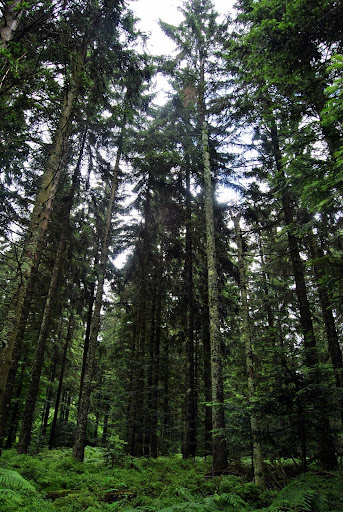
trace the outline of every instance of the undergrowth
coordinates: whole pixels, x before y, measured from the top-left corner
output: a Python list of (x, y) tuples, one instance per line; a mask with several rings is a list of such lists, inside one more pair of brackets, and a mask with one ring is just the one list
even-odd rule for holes
[(261, 489), (243, 477), (233, 475), (211, 478), (204, 478), (210, 468), (210, 461), (198, 458), (194, 461), (185, 461), (180, 456), (162, 457), (157, 459), (121, 457), (113, 466), (101, 449), (87, 447), (84, 464), (78, 463), (71, 456), (70, 450), (56, 450), (43, 452), (35, 456), (18, 455), (13, 451), (5, 451), (1, 457), (0, 482), (0, 512), (78, 512), (82, 511), (125, 512), (139, 511), (144, 512), (190, 512), (194, 511), (211, 512), (223, 511), (230, 512), (343, 512), (343, 486), (342, 475), (338, 473), (308, 474), (298, 476), (292, 480), (280, 491)]

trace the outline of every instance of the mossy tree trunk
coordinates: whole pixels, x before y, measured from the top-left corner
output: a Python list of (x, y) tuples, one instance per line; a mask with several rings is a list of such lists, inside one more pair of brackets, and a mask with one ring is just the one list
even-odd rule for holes
[[(290, 257), (295, 283), (295, 289), (300, 315), (300, 329), (304, 342), (304, 357), (305, 363), (309, 369), (313, 370), (312, 375), (313, 384), (318, 385), (321, 379), (319, 368), (319, 359), (316, 341), (312, 319), (312, 315), (306, 285), (304, 264), (300, 255), (300, 242), (295, 230), (295, 213), (282, 161), (282, 155), (280, 147), (278, 132), (275, 120), (272, 120), (270, 124), (271, 139), (274, 159), (281, 191), (281, 201), (284, 218), (287, 229), (288, 242)], [(326, 469), (332, 469), (337, 467), (337, 458), (334, 446), (329, 419), (323, 412), (318, 425), (319, 458), (321, 462)]]
[(95, 363), (98, 334), (100, 329), (101, 312), (103, 297), (106, 268), (108, 257), (112, 219), (112, 215), (116, 193), (117, 191), (119, 166), (122, 152), (124, 132), (126, 121), (126, 115), (124, 114), (121, 131), (118, 143), (117, 153), (110, 188), (110, 194), (107, 206), (103, 237), (101, 254), (99, 260), (97, 287), (94, 304), (94, 309), (91, 322), (89, 340), (89, 344), (83, 378), (82, 390), (79, 402), (77, 424), (73, 449), (73, 457), (78, 461), (82, 462), (84, 458), (88, 412), (90, 403), (90, 398), (93, 386), (92, 380)]
[(222, 343), (220, 329), (219, 304), (218, 278), (216, 264), (215, 232), (214, 225), (213, 198), (213, 192), (210, 161), (208, 128), (205, 118), (202, 123), (203, 176), (204, 182), (205, 204), (206, 234), (206, 251), (207, 261), (208, 283), (209, 322), (210, 330), (211, 356), (212, 400), (212, 416), (213, 436), (212, 441), (213, 473), (219, 473), (225, 470), (227, 466), (227, 460), (226, 443), (224, 433), (225, 429), (224, 406), (223, 378)]
[(63, 214), (64, 219), (58, 247), (51, 276), (50, 283), (37, 342), (37, 346), (35, 359), (31, 374), (31, 378), (25, 406), (18, 448), (18, 453), (22, 454), (27, 452), (31, 441), (31, 437), (34, 414), (39, 387), (42, 368), (44, 361), (44, 354), (47, 337), (49, 331), (54, 302), (59, 283), (59, 279), (62, 267), (64, 262), (69, 228), (69, 218), (80, 173), (85, 138), (84, 136), (78, 162), (73, 175), (71, 188), (68, 195)]
[[(249, 308), (248, 304), (246, 268), (240, 224), (240, 216), (234, 217), (234, 223), (236, 234), (236, 240), (238, 253), (239, 284), (241, 299), (241, 327), (240, 336), (244, 346), (248, 389), (248, 398), (251, 406), (255, 396), (255, 376), (253, 360), (253, 349), (251, 341), (250, 330)], [(250, 421), (252, 441), (253, 458), (254, 480), (257, 485), (264, 487), (264, 477), (263, 458), (261, 444), (259, 438), (260, 429), (258, 419), (255, 412), (251, 409), (250, 416)]]
[(69, 348), (71, 344), (74, 325), (74, 315), (72, 310), (69, 318), (66, 337), (63, 350), (60, 373), (58, 386), (56, 394), (54, 413), (53, 419), (50, 432), (49, 441), (49, 451), (53, 448), (55, 444), (57, 422), (59, 409), (65, 370), (67, 361), (67, 356)]
[(16, 287), (10, 300), (10, 305), (1, 335), (2, 347), (0, 357), (0, 409), (2, 411), (8, 375), (13, 356), (14, 347), (22, 319), (22, 314), (31, 274), (33, 269), (37, 268), (43, 247), (45, 236), (47, 232), (56, 192), (60, 177), (65, 145), (77, 97), (81, 70), (85, 50), (83, 49), (79, 56), (79, 62), (75, 70), (74, 82), (66, 91), (58, 125), (50, 152), (45, 172), (42, 177), (41, 187), (36, 198), (31, 218), (28, 235), (25, 243), (19, 269), (19, 283)]
[(191, 200), (190, 163), (186, 160), (186, 219), (185, 276), (186, 325), (185, 326), (186, 348), (186, 389), (185, 410), (186, 428), (183, 454), (185, 458), (195, 457), (197, 448), (197, 409), (195, 380), (194, 317), (193, 271), (192, 208)]

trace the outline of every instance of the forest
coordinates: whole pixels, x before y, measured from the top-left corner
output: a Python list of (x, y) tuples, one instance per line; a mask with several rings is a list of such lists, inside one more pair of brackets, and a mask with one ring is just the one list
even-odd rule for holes
[[(343, 512), (343, 368), (342, 349), (343, 301), (343, 4), (338, 0), (238, 0), (229, 14), (219, 16), (211, 0), (183, 0), (179, 26), (160, 19), (160, 27), (175, 47), (173, 55), (151, 55), (147, 48), (148, 35), (138, 28), (134, 2), (123, 0), (2, 0), (0, 8), (0, 512), (111, 511)], [(161, 105), (155, 89), (160, 76), (168, 81), (169, 92)]]

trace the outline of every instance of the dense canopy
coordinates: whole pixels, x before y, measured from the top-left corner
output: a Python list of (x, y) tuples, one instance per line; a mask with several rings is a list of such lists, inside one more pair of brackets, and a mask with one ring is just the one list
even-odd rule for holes
[[(181, 24), (174, 26), (162, 19), (159, 26), (175, 45), (175, 55), (148, 56), (144, 51), (146, 36), (138, 30), (135, 15), (124, 0), (27, 1), (7, 0), (0, 2), (0, 244), (1, 248), (0, 442), (4, 448), (16, 448), (19, 454), (69, 446), (75, 460), (82, 462), (86, 445), (122, 451), (134, 457), (155, 457), (181, 453), (185, 459), (212, 455), (212, 476), (224, 474), (232, 462), (250, 456), (255, 484), (271, 486), (268, 468), (281, 459), (292, 459), (298, 471), (305, 473), (314, 462), (324, 471), (336, 471), (342, 457), (343, 381), (342, 340), (343, 304), (343, 217), (342, 212), (343, 156), (343, 3), (333, 0), (238, 0), (233, 14), (219, 16), (210, 0), (183, 0)], [(164, 105), (158, 105), (150, 84), (162, 74), (169, 81), (170, 91)]]

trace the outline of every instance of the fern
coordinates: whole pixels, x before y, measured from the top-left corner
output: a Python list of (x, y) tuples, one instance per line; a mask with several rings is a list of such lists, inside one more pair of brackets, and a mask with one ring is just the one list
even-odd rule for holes
[(0, 468), (0, 493), (7, 490), (20, 491), (27, 491), (36, 492), (35, 488), (17, 472), (13, 470), (6, 469)]
[(6, 469), (0, 468), (0, 505), (6, 507), (6, 510), (11, 510), (7, 507), (12, 506), (21, 505), (23, 501), (23, 497), (25, 493), (35, 494), (37, 492), (35, 488), (17, 472), (13, 470)]
[[(309, 474), (303, 474), (292, 481), (278, 493), (269, 507), (254, 512), (335, 512), (337, 501), (341, 502), (340, 489), (335, 490), (336, 478), (330, 483), (317, 475)], [(343, 507), (338, 509), (343, 512)]]
[(231, 511), (242, 512), (247, 509), (247, 504), (241, 497), (236, 494), (230, 493), (231, 494), (225, 493), (224, 494), (216, 495), (208, 499), (211, 500), (212, 498), (213, 503), (220, 509)]

